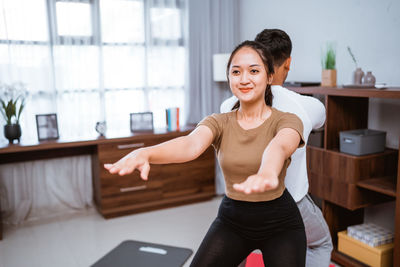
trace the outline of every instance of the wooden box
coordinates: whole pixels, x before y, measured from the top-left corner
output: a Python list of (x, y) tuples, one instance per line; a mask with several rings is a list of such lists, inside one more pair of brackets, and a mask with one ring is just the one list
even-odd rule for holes
[(388, 267), (392, 266), (393, 262), (393, 250), (394, 244), (392, 243), (379, 246), (375, 247), (372, 247), (357, 240), (347, 235), (347, 231), (343, 231), (338, 233), (338, 250), (343, 253), (356, 259), (361, 262), (373, 267)]

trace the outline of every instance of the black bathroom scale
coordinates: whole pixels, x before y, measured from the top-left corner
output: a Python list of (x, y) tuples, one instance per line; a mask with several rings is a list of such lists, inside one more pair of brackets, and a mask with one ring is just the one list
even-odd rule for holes
[(181, 267), (183, 265), (193, 252), (191, 249), (177, 247), (144, 242), (128, 240), (120, 244), (91, 266), (92, 267)]

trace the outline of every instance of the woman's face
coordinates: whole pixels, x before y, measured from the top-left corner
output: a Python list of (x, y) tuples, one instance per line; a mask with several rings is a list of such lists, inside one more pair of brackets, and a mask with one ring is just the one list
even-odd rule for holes
[(229, 81), (232, 92), (242, 103), (250, 103), (264, 100), (265, 91), (268, 83), (268, 76), (263, 61), (257, 52), (253, 49), (249, 47), (244, 47), (236, 52), (232, 59), (229, 70)]

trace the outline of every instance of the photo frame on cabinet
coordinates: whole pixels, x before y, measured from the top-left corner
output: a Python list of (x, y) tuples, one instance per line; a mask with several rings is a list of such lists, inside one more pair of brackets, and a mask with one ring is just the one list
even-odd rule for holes
[(58, 124), (57, 119), (57, 114), (53, 113), (51, 114), (40, 114), (36, 115), (36, 120), (37, 132), (39, 141), (50, 140), (55, 140), (59, 138)]
[(130, 128), (132, 133), (137, 132), (152, 131), (153, 129), (153, 113), (151, 112), (141, 112), (139, 113), (130, 113)]

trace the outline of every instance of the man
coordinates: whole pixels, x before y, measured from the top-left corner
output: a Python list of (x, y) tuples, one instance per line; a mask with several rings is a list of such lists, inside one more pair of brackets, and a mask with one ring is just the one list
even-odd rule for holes
[[(304, 128), (303, 134), (306, 141), (312, 129), (320, 128), (325, 123), (325, 109), (322, 103), (313, 97), (305, 96), (299, 94), (282, 87), (285, 80), (290, 69), (292, 44), (290, 38), (284, 31), (277, 29), (265, 29), (257, 35), (255, 40), (264, 44), (270, 51), (274, 59), (274, 75), (271, 88), (273, 96), (273, 102), (272, 106), (279, 110), (296, 114), (302, 120)], [(307, 247), (306, 266), (311, 267), (329, 266), (332, 248), (332, 243), (328, 227), (319, 208), (316, 205), (308, 194), (308, 181), (306, 159), (306, 147), (298, 148), (292, 156), (292, 160), (286, 173), (285, 184), (298, 206), (305, 226), (307, 241)], [(237, 101), (237, 97), (234, 96), (224, 101), (221, 106), (221, 112), (227, 112), (231, 110), (233, 106)]]

